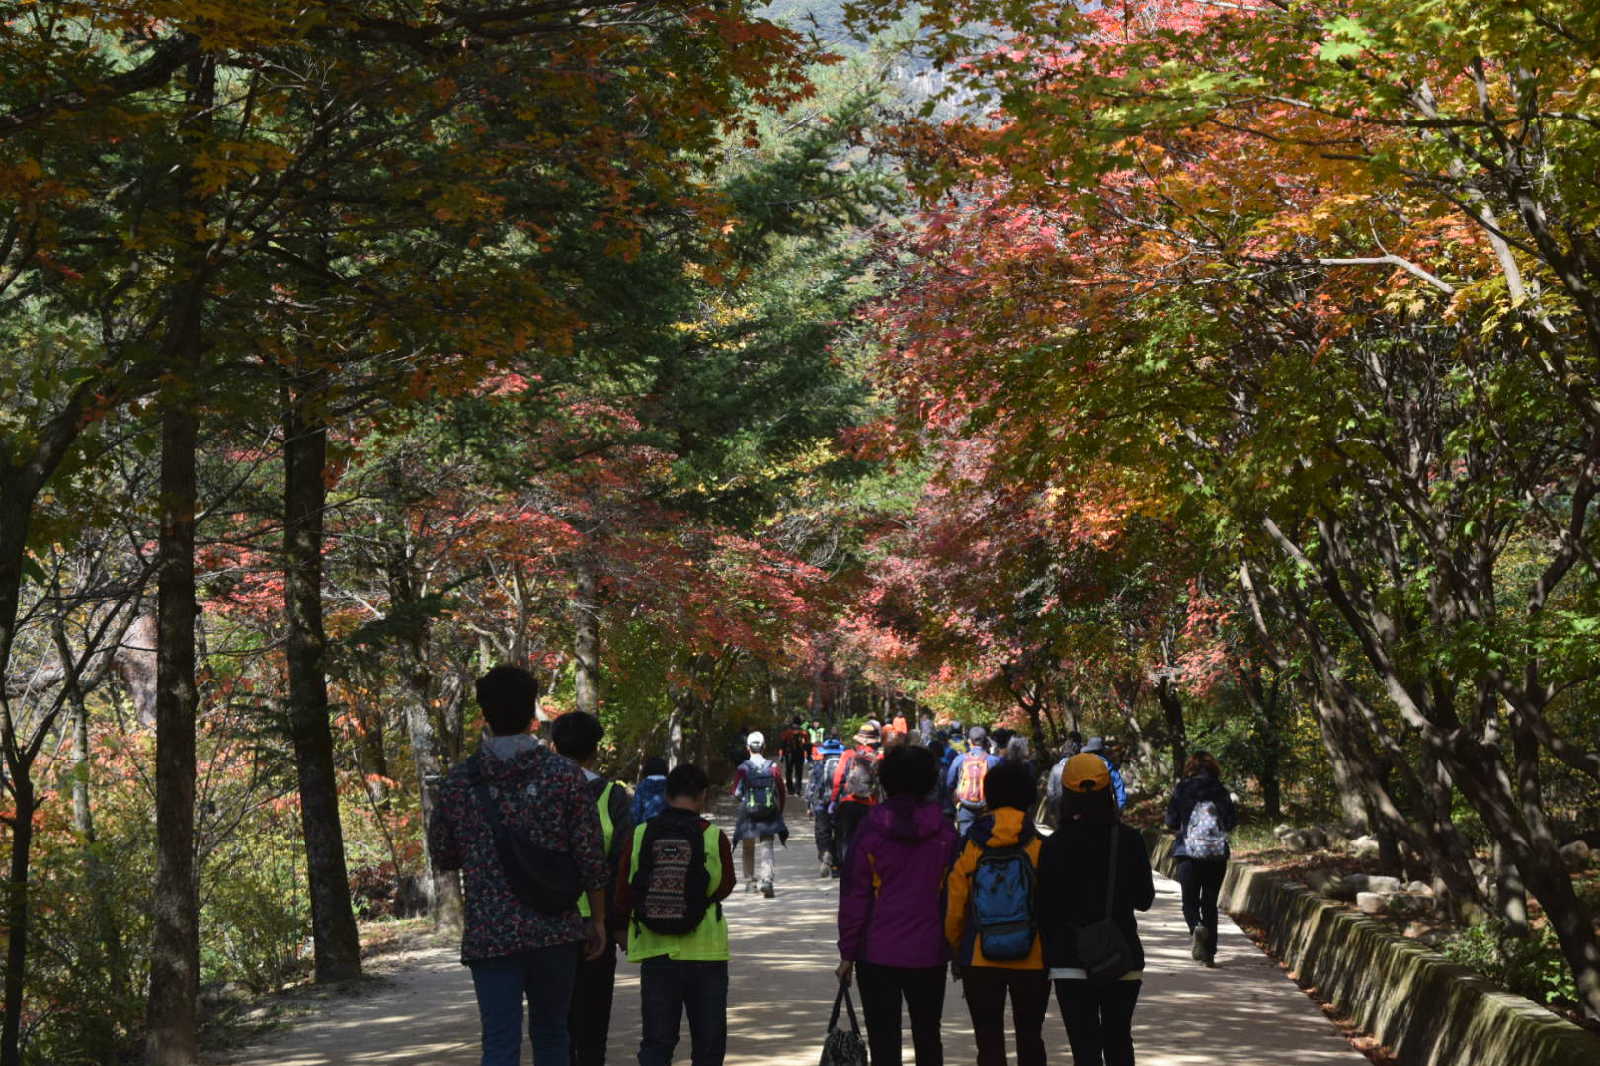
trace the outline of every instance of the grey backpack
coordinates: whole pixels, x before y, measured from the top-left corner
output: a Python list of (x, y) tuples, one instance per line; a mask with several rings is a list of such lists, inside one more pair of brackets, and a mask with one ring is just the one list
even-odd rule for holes
[[(819, 1066), (867, 1066), (868, 1059), (867, 1049), (860, 1032), (850, 995), (848, 982), (841, 982), (839, 992), (835, 1002), (820, 1060)], [(848, 1010), (849, 1028), (844, 1030), (838, 1026), (841, 1004)]]

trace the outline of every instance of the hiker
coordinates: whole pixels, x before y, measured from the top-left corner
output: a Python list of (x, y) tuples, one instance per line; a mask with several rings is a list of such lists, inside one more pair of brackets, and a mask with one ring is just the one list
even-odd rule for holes
[(1080, 753), (1083, 743), (1083, 738), (1080, 732), (1073, 730), (1068, 733), (1060, 759), (1052, 766), (1047, 783), (1047, 809), (1051, 824), (1056, 826), (1060, 824), (1059, 808), (1062, 792), (1061, 779), (1063, 770), (1071, 757)]
[(668, 768), (667, 761), (664, 757), (654, 756), (645, 760), (641, 769), (642, 778), (634, 794), (631, 816), (632, 824), (641, 824), (657, 814), (666, 807), (665, 790)]
[(1038, 793), (1032, 776), (1022, 764), (1008, 761), (989, 769), (983, 780), (987, 811), (972, 823), (949, 879), (944, 931), (953, 951), (953, 975), (963, 982), (977, 1046), (977, 1066), (1006, 1066), (1004, 1023), (1006, 999), (1010, 996), (1017, 1066), (1043, 1066), (1046, 1058), (1042, 1030), (1049, 993), (1036, 914), (1035, 883), (1042, 841), (1029, 813)]
[[(609, 884), (614, 884), (619, 871), (621, 847), (633, 830), (632, 804), (626, 788), (594, 771), (604, 727), (595, 716), (576, 710), (557, 717), (550, 727), (551, 744), (557, 753), (579, 765), (585, 779), (585, 789), (600, 817)], [(604, 1066), (614, 990), (618, 938), (626, 933), (624, 924), (613, 909), (605, 915), (608, 942), (599, 957), (579, 961), (568, 1019), (568, 1032), (572, 1066)], [(586, 919), (592, 916), (587, 899), (579, 899), (579, 911)]]
[(1237, 826), (1237, 813), (1230, 793), (1222, 783), (1220, 763), (1207, 751), (1197, 751), (1186, 761), (1183, 779), (1176, 787), (1165, 815), (1164, 823), (1178, 834), (1172, 853), (1178, 862), (1174, 877), (1182, 889), (1182, 912), (1191, 935), (1191, 956), (1207, 967), (1215, 967), (1218, 923), (1218, 900), (1230, 853), (1228, 834)]
[(800, 794), (804, 786), (804, 776), (807, 758), (813, 745), (811, 735), (805, 727), (801, 717), (795, 716), (780, 736), (780, 755), (784, 768), (785, 783), (789, 794)]
[[(1064, 769), (1060, 827), (1045, 842), (1040, 855), (1038, 892), (1039, 916), (1045, 942), (1045, 958), (1077, 1066), (1133, 1066), (1132, 1017), (1141, 987), (1144, 957), (1133, 912), (1149, 910), (1155, 898), (1153, 875), (1140, 831), (1121, 823), (1109, 771), (1100, 757), (1086, 752), (1070, 758)], [(1093, 927), (1108, 920), (1120, 936), (1103, 937)], [(1114, 859), (1115, 881), (1108, 885)]]
[(953, 794), (956, 807), (956, 827), (959, 832), (966, 832), (985, 807), (983, 784), (988, 771), (999, 762), (999, 758), (989, 753), (987, 732), (983, 727), (974, 725), (968, 730), (968, 752), (954, 760), (948, 773), (947, 783)]
[(931, 750), (910, 744), (883, 755), (879, 768), (879, 781), (887, 799), (867, 816), (852, 845), (850, 865), (841, 889), (838, 916), (840, 965), (837, 976), (846, 983), (859, 968), (859, 987), (873, 1066), (900, 1066), (902, 1045), (901, 1000), (908, 1011), (917, 1066), (942, 1066), (940, 1030), (948, 953), (942, 935), (941, 899), (946, 877), (961, 843), (937, 804), (925, 799), (936, 783), (937, 763)]
[(1105, 763), (1110, 777), (1112, 793), (1119, 811), (1126, 807), (1127, 797), (1123, 779), (1118, 769), (1110, 757), (1104, 738), (1094, 735), (1083, 745), (1082, 752), (1095, 755)]
[(923, 741), (924, 746), (932, 747), (936, 730), (935, 722), (931, 714), (925, 711), (919, 717), (918, 729)]
[(1006, 761), (1019, 762), (1026, 766), (1030, 777), (1036, 777), (1031, 757), (1031, 747), (1029, 739), (1015, 733), (1007, 742), (1001, 754), (1002, 759)]
[(815, 757), (806, 795), (807, 805), (812, 814), (814, 834), (821, 877), (837, 877), (839, 872), (834, 853), (834, 816), (830, 809), (831, 805), (830, 792), (833, 778), (844, 752), (836, 727), (814, 750)]
[(859, 826), (878, 801), (877, 766), (880, 735), (878, 724), (869, 719), (860, 728), (854, 738), (855, 746), (843, 754), (836, 769), (830, 792), (833, 814), (834, 850), (835, 863), (841, 870), (847, 868), (850, 843)]
[[(428, 849), (438, 869), (463, 871), (464, 910), (461, 957), (471, 973), (479, 1010), (483, 1066), (517, 1066), (525, 1017), (535, 1066), (569, 1066), (568, 1015), (579, 960), (598, 960), (606, 948), (605, 916), (607, 872), (600, 816), (578, 766), (537, 743), (528, 731), (536, 716), (539, 687), (527, 670), (498, 665), (477, 681), (475, 694), (487, 728), (480, 752), (453, 768), (440, 784), (434, 816), (428, 827)], [(581, 917), (576, 903), (586, 893), (590, 918)]]
[(742, 843), (743, 863), (748, 892), (760, 891), (766, 898), (774, 898), (774, 838), (786, 844), (789, 833), (783, 815), (786, 793), (783, 779), (779, 776), (776, 764), (764, 756), (764, 734), (752, 731), (746, 739), (748, 757), (737, 767), (731, 792), (739, 804), (735, 840)]
[(636, 827), (623, 852), (616, 892), (618, 911), (628, 916), (627, 961), (640, 964), (641, 1032), (638, 1066), (669, 1066), (679, 1039), (680, 1021), (687, 1013), (693, 1066), (721, 1066), (727, 1050), (728, 928), (721, 905), (735, 887), (731, 846), (725, 834), (703, 818), (710, 782), (702, 768), (685, 762), (667, 774), (667, 807), (658, 816)]

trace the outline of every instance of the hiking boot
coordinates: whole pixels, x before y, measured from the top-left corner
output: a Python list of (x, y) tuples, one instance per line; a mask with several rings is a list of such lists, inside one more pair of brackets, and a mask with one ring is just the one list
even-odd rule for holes
[(1198, 962), (1204, 962), (1208, 953), (1208, 943), (1207, 930), (1202, 926), (1196, 926), (1192, 932), (1191, 941), (1191, 958)]
[(771, 882), (767, 881), (762, 883), (760, 887), (761, 894), (766, 898), (773, 898), (775, 895), (774, 888)]
[(832, 876), (833, 864), (833, 857), (831, 852), (825, 851), (820, 858), (820, 863), (821, 869), (819, 875), (820, 878), (827, 878)]
[(747, 881), (746, 894), (752, 894), (758, 891), (759, 887), (757, 883), (753, 881)]

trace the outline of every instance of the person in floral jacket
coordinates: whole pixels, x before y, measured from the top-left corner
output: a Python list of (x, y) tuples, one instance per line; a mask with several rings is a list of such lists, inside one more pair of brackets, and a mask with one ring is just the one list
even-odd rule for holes
[[(478, 680), (475, 692), (487, 726), (481, 752), (452, 769), (441, 783), (428, 833), (429, 849), (437, 868), (463, 873), (464, 917), (461, 958), (471, 971), (480, 1014), (483, 1066), (515, 1066), (520, 1058), (524, 1008), (536, 1066), (569, 1066), (568, 1013), (579, 957), (597, 958), (606, 948), (605, 892), (608, 876), (598, 810), (586, 791), (583, 773), (575, 764), (538, 745), (528, 730), (534, 719), (539, 685), (525, 670), (500, 665)], [(576, 862), (580, 887), (588, 894), (590, 920), (581, 919), (576, 903), (566, 914), (550, 915), (524, 905), (513, 893), (475, 788), (484, 780), (506, 831), (524, 834), (533, 845), (570, 854)]]

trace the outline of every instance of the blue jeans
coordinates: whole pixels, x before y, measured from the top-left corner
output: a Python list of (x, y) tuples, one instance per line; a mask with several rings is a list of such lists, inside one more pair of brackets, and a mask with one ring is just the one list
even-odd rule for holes
[(692, 1066), (721, 1066), (726, 1055), (729, 972), (727, 961), (682, 961), (660, 956), (643, 960), (640, 971), (642, 1038), (638, 1055), (639, 1066), (669, 1066), (679, 1039), (681, 1015), (687, 1014), (690, 1034)]
[(482, 1047), (481, 1066), (518, 1066), (521, 1052), (523, 1003), (526, 997), (529, 1036), (535, 1066), (569, 1066), (568, 1014), (581, 946), (569, 943), (541, 948), (513, 957), (477, 961), (469, 964), (479, 1009)]

